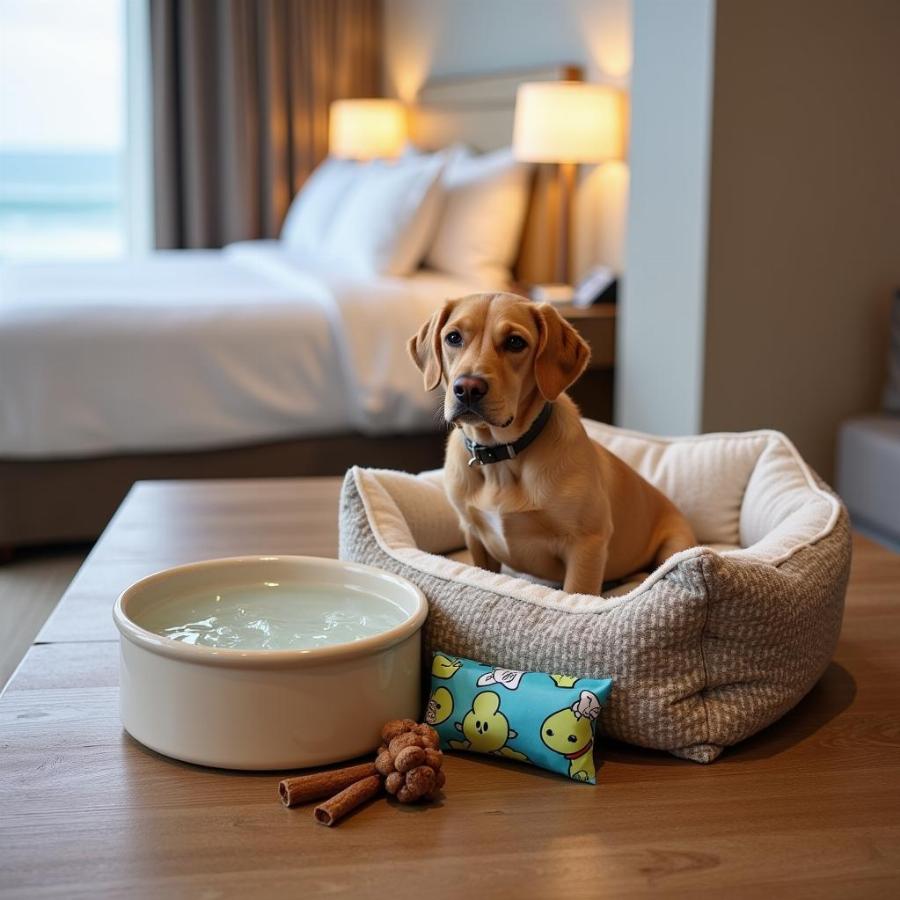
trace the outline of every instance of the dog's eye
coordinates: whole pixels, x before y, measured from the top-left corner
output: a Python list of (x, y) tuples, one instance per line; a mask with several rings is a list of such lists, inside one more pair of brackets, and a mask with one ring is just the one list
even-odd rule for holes
[(454, 330), (447, 334), (444, 339), (447, 344), (451, 346), (460, 346), (462, 343), (462, 336), (459, 331)]
[(578, 740), (577, 739), (576, 735), (569, 734), (567, 738), (568, 741), (574, 743)]
[(527, 348), (528, 345), (524, 339), (518, 335), (512, 334), (507, 337), (504, 345), (507, 350), (514, 352), (519, 352)]

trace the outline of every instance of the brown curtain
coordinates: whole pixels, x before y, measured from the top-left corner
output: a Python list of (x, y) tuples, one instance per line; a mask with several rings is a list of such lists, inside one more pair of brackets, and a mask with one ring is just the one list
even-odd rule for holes
[(327, 151), (327, 115), (332, 99), (379, 95), (381, 82), (381, 0), (150, 0), (152, 61), (156, 243), (159, 248), (217, 247), (232, 240), (276, 236), (292, 196)]

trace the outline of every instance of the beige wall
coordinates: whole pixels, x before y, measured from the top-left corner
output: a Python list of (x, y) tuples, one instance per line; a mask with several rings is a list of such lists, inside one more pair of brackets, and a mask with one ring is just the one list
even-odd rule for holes
[[(411, 101), (427, 78), (446, 75), (473, 74), (558, 63), (582, 64), (587, 79), (627, 88), (631, 69), (631, 0), (385, 0), (385, 86), (388, 93)], [(599, 261), (622, 269), (628, 170), (622, 162), (582, 168), (575, 214), (574, 256), (576, 273)]]
[(843, 417), (876, 408), (885, 369), (889, 293), (900, 284), (900, 2), (893, 0), (639, 0), (634, 11), (635, 66), (632, 87), (631, 196), (625, 290), (620, 312), (617, 372), (617, 422), (660, 434), (773, 427), (785, 431), (825, 478), (832, 477), (836, 431)]
[(900, 4), (894, 0), (756, 0), (752, 3), (720, 2), (717, 9), (710, 185), (708, 272), (702, 429), (721, 430), (774, 427), (785, 431), (824, 477), (831, 478), (836, 430), (844, 416), (876, 407), (885, 369), (887, 310), (890, 290), (900, 285)]
[(631, 190), (624, 286), (618, 313), (615, 416), (618, 425), (652, 433), (689, 434), (700, 431), (702, 415), (709, 156), (715, 0), (639, 0), (634, 7), (634, 69), (631, 94)]

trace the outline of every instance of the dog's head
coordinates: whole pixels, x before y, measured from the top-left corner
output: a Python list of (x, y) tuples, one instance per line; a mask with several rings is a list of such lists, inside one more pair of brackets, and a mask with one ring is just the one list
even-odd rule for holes
[(532, 408), (536, 399), (553, 401), (580, 376), (588, 362), (590, 348), (550, 304), (537, 305), (515, 294), (476, 294), (446, 302), (408, 342), (410, 354), (423, 374), (426, 390), (433, 390), (442, 382), (445, 386), (444, 414), (448, 423), (486, 425), (501, 429), (529, 424), (518, 420)]

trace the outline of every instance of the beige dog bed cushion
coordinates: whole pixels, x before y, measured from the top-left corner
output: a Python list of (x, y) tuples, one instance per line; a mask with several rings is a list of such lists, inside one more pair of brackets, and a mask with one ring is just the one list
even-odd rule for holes
[(512, 669), (568, 673), (616, 680), (609, 703), (600, 716), (601, 732), (622, 740), (700, 762), (712, 761), (727, 747), (759, 731), (789, 710), (811, 689), (831, 659), (839, 633), (850, 561), (848, 515), (835, 495), (822, 485), (786, 437), (772, 430), (663, 440), (585, 420), (587, 431), (672, 498), (689, 519), (702, 545), (680, 553), (619, 596), (575, 595), (510, 574), (494, 574), (449, 557), (464, 544), (457, 517), (444, 493), (440, 471), (415, 476), (388, 470), (350, 469), (344, 482), (340, 516), (340, 556), (398, 573), (418, 585), (429, 599), (430, 613), (424, 629), (426, 660), (433, 649)]

